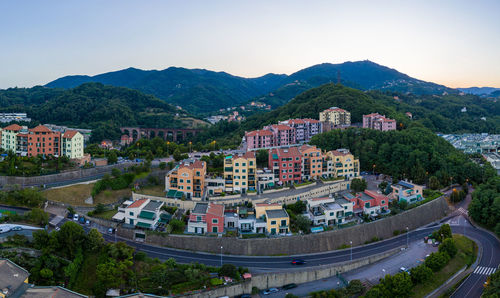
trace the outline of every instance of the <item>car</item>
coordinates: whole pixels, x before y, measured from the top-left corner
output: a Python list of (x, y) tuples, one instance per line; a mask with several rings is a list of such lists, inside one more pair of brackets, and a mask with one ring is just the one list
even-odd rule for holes
[(16, 227), (12, 227), (11, 230), (12, 231), (20, 231), (24, 229), (20, 226), (14, 226)]
[(60, 229), (60, 227), (58, 226), (54, 229), (57, 231), (61, 230)]
[(78, 221), (79, 217), (79, 215), (78, 214), (74, 214), (73, 219), (74, 221)]
[(109, 228), (108, 231), (109, 234), (113, 234), (113, 228)]
[(291, 284), (287, 284), (282, 287), (283, 290), (287, 290), (292, 289), (297, 287), (298, 285), (294, 283), (289, 283)]
[(0, 227), (0, 233), (5, 233), (10, 231), (10, 227)]
[(242, 294), (235, 297), (236, 298), (251, 298), (252, 297), (251, 294)]
[(88, 220), (87, 219), (85, 223), (87, 226), (90, 225), (90, 221)]
[(302, 265), (306, 263), (306, 261), (302, 259), (293, 259), (291, 262), (292, 265)]
[(409, 269), (404, 267), (401, 267), (399, 270), (399, 272), (404, 272), (409, 273)]
[(275, 288), (270, 288), (268, 289), (263, 291), (263, 292), (264, 295), (268, 295), (274, 293), (279, 292), (279, 289)]

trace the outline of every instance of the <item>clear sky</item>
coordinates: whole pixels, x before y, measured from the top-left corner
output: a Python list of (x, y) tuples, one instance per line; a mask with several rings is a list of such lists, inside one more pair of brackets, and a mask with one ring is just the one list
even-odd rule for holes
[(242, 1), (190, 0), (168, 1), (89, 0), (73, 1), (0, 0), (0, 88), (15, 87), (27, 87), (48, 82), (62, 76), (74, 74), (92, 75), (130, 67), (145, 69), (162, 69), (172, 66), (210, 69), (247, 77), (256, 77), (270, 72), (289, 74), (306, 67), (323, 62), (337, 63), (367, 59), (398, 70), (416, 78), (455, 87), (474, 86), (487, 86), (500, 87), (500, 0), (437, 1), (433, 0), (367, 1), (280, 1), (264, 0)]

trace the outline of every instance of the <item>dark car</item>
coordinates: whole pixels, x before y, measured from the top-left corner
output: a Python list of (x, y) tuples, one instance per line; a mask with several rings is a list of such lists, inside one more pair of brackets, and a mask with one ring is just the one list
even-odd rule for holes
[(251, 298), (251, 294), (242, 294), (238, 296), (235, 297), (238, 298)]
[(297, 284), (293, 283), (289, 283), (291, 284), (287, 284), (282, 287), (283, 290), (287, 290), (292, 289), (297, 287)]
[(306, 263), (306, 261), (302, 259), (293, 259), (291, 263), (293, 265), (302, 265)]

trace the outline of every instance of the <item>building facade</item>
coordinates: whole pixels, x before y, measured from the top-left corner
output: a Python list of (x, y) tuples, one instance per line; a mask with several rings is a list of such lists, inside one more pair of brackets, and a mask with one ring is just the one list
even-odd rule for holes
[[(325, 168), (325, 164), (332, 172), (328, 172), (325, 174), (334, 177), (340, 177), (342, 176), (347, 178), (354, 177), (359, 177), (360, 165), (359, 160), (354, 158), (354, 155), (350, 153), (349, 149), (337, 149), (326, 153), (324, 159), (323, 164), (323, 168)], [(328, 167), (328, 162), (331, 162), (330, 167)]]
[(66, 156), (71, 159), (81, 159), (84, 155), (84, 136), (77, 131), (71, 130), (67, 130), (62, 136), (62, 140), (61, 151), (63, 156)]
[(206, 165), (205, 161), (187, 159), (181, 162), (165, 176), (165, 182), (167, 197), (175, 197), (182, 198), (183, 196), (188, 199), (197, 200), (202, 200), (205, 196), (205, 187)]
[(249, 190), (255, 191), (257, 180), (256, 174), (257, 172), (256, 157), (254, 152), (249, 151), (242, 155), (238, 155), (238, 154), (226, 156), (224, 160), (224, 171), (225, 191), (228, 192), (236, 192), (235, 191), (243, 193)]
[(287, 213), (280, 204), (275, 204), (259, 203), (255, 205), (255, 215), (257, 219), (265, 220), (266, 224), (266, 232), (271, 235), (283, 234), (287, 234), (289, 231), (289, 217)]
[(258, 130), (245, 133), (245, 139), (247, 146), (247, 150), (252, 150), (264, 148), (269, 148), (272, 146), (273, 142), (273, 134), (271, 131), (263, 129), (264, 130)]
[(209, 203), (196, 203), (196, 204), (189, 217), (188, 226), (188, 232), (197, 234), (214, 233), (220, 234), (224, 232), (224, 205)]
[(286, 125), (278, 124), (268, 126), (264, 127), (264, 129), (269, 130), (272, 134), (273, 135), (272, 140), (272, 147), (277, 147), (288, 146), (296, 144), (296, 140), (295, 135), (296, 137), (295, 129), (292, 127)]
[(302, 155), (296, 147), (291, 147), (289, 148), (274, 148), (269, 150), (268, 155), (269, 153), (268, 167), (273, 171), (275, 183), (277, 183), (281, 185), (295, 183), (299, 183), (302, 179)]
[(363, 115), (363, 128), (375, 129), (376, 130), (385, 131), (396, 130), (396, 121), (393, 119), (386, 118), (385, 115), (381, 115), (377, 113), (371, 113), (373, 114)]
[(17, 150), (17, 135), (23, 128), (17, 124), (13, 124), (3, 128), (1, 137), (2, 137), (1, 145), (2, 147), (5, 151), (9, 151), (16, 152)]
[(392, 191), (390, 195), (391, 200), (405, 201), (409, 204), (414, 203), (423, 199), (423, 186), (415, 184), (405, 181), (400, 181), (396, 184), (391, 185)]
[(332, 107), (323, 111), (319, 114), (320, 121), (334, 123), (332, 124), (336, 126), (341, 125), (350, 125), (351, 123), (351, 113), (343, 109), (336, 107)]
[(36, 127), (28, 130), (28, 156), (47, 155), (53, 155), (58, 156), (62, 153), (60, 151), (61, 141), (61, 132), (54, 132), (42, 125)]
[(294, 128), (295, 132), (295, 140), (297, 143), (301, 143), (308, 142), (315, 135), (323, 132), (322, 127), (322, 123), (315, 119), (306, 118), (304, 119), (291, 119), (279, 122), (279, 124), (288, 126)]
[(314, 146), (307, 145), (303, 145), (299, 147), (299, 151), (302, 156), (302, 170), (301, 174), (302, 176), (302, 180), (318, 179), (322, 177), (322, 172), (323, 156), (321, 150)]

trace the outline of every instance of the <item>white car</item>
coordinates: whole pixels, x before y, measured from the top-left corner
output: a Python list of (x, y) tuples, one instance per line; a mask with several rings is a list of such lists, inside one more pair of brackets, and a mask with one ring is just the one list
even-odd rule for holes
[(73, 219), (74, 221), (78, 221), (79, 217), (79, 215), (78, 214), (74, 214)]
[(264, 295), (268, 295), (274, 293), (279, 292), (279, 289), (275, 288), (270, 288), (268, 289), (263, 291), (263, 292)]

